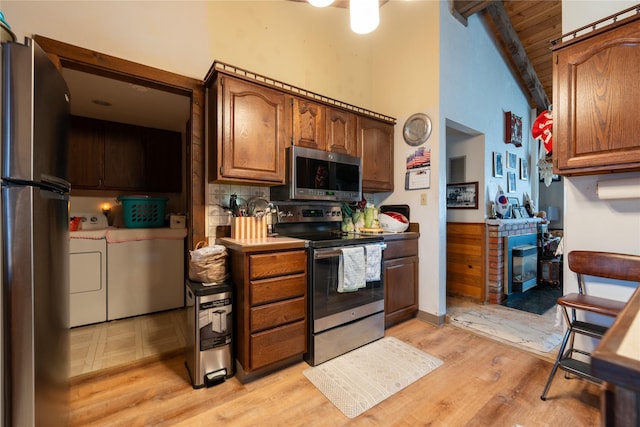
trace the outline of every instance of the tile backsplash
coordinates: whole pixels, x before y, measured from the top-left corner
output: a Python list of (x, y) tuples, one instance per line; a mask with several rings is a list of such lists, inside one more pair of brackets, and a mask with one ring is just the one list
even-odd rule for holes
[(237, 194), (239, 205), (245, 204), (251, 197), (261, 197), (269, 200), (270, 194), (269, 187), (226, 184), (208, 184), (207, 201), (207, 224), (208, 236), (216, 236), (215, 230), (218, 225), (230, 225), (230, 215), (228, 209), (230, 198), (232, 194)]
[[(210, 237), (216, 235), (216, 227), (220, 225), (230, 225), (230, 214), (228, 208), (231, 194), (236, 194), (238, 198), (238, 205), (246, 204), (249, 199), (253, 197), (261, 197), (270, 200), (270, 192), (269, 187), (259, 186), (224, 184), (208, 184), (207, 199), (207, 235)], [(365, 199), (378, 205), (379, 201), (377, 201), (374, 194), (363, 194)]]

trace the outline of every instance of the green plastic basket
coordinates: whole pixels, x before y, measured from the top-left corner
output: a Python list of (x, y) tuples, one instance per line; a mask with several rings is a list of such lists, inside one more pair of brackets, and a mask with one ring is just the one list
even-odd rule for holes
[(126, 228), (155, 228), (164, 226), (165, 209), (168, 198), (164, 197), (132, 196), (121, 196), (117, 198), (121, 203), (123, 207), (123, 213), (124, 223)]

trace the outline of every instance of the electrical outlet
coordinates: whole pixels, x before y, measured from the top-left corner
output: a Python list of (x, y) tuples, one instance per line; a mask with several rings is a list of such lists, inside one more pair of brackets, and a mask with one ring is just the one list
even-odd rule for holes
[(423, 205), (427, 205), (427, 194), (428, 193), (424, 192), (420, 194), (420, 204)]

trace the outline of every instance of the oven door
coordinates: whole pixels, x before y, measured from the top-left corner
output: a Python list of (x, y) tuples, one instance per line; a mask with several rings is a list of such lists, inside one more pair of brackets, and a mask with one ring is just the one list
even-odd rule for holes
[[(317, 333), (370, 315), (384, 310), (384, 297), (382, 259), (380, 263), (380, 280), (367, 282), (365, 287), (353, 292), (338, 292), (338, 282), (339, 268), (342, 256), (341, 247), (331, 247), (333, 248), (312, 249), (311, 264), (311, 288), (312, 332)], [(385, 248), (384, 243), (379, 243)]]

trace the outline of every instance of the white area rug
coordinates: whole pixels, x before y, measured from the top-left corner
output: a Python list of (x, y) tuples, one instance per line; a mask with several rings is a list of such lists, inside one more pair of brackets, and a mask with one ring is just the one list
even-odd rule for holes
[(392, 337), (386, 337), (319, 365), (305, 370), (303, 374), (341, 411), (349, 418), (355, 417), (442, 365), (442, 361), (412, 346)]
[(559, 345), (562, 339), (562, 334), (553, 332), (550, 332), (548, 328), (541, 328), (534, 324), (525, 324), (508, 320), (503, 317), (497, 315), (486, 311), (473, 310), (452, 314), (450, 316), (452, 323), (457, 323), (468, 328), (476, 330), (490, 336), (495, 337), (517, 344), (545, 353), (549, 352)]

